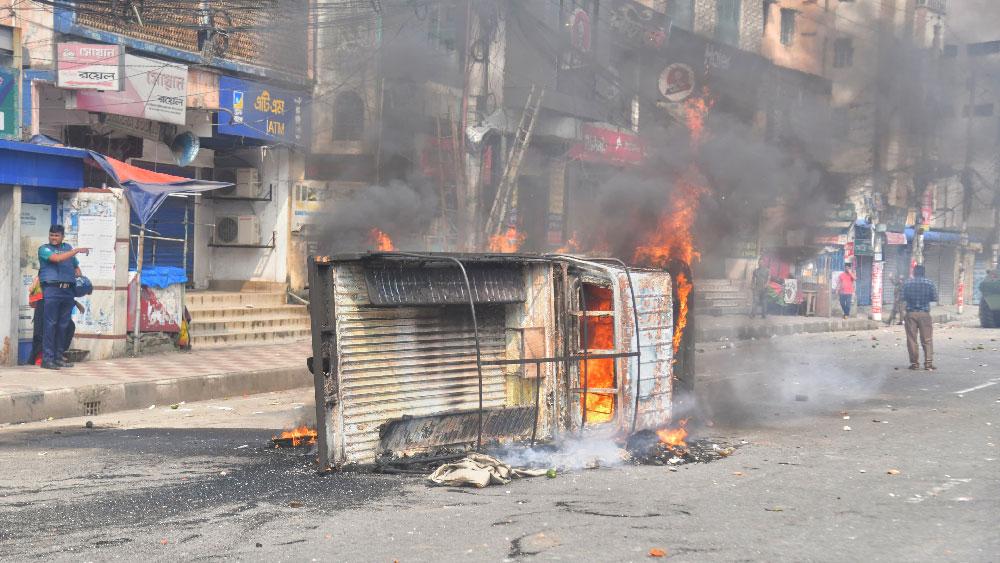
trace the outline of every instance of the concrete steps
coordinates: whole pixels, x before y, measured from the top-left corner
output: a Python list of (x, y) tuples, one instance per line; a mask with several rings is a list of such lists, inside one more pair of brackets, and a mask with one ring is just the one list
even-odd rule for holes
[(310, 337), (310, 320), (306, 306), (287, 303), (285, 293), (281, 291), (199, 291), (186, 294), (186, 303), (191, 316), (190, 331), (192, 346), (196, 349), (212, 348), (254, 344), (266, 344), (301, 341)]
[(695, 310), (697, 314), (718, 316), (725, 315), (745, 315), (749, 313), (752, 298), (751, 294), (740, 281), (725, 279), (704, 279), (695, 281)]

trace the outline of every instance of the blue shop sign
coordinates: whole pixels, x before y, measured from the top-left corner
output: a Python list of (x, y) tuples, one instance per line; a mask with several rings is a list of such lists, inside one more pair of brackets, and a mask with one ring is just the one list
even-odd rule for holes
[(219, 80), (220, 90), (220, 113), (218, 117), (218, 133), (246, 137), (268, 141), (304, 146), (308, 145), (307, 125), (308, 121), (307, 117), (309, 101), (305, 94), (268, 85), (221, 75)]

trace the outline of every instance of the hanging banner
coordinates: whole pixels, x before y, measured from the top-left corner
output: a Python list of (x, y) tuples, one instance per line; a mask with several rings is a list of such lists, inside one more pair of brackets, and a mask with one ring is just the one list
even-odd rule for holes
[(572, 159), (588, 162), (616, 165), (632, 165), (641, 164), (645, 157), (644, 148), (641, 138), (637, 135), (629, 131), (620, 129), (612, 125), (604, 125), (589, 123), (582, 126), (582, 132), (583, 140), (573, 145), (570, 149), (567, 156)]
[(184, 125), (186, 120), (187, 78), (187, 66), (133, 55), (125, 53), (124, 60), (125, 75), (123, 91), (116, 92), (80, 90), (67, 100), (67, 108), (144, 118), (154, 121)]
[(17, 82), (19, 75), (19, 70), (11, 68), (0, 67), (0, 138), (12, 138), (17, 135), (18, 119), (17, 105), (18, 95)]
[(29, 304), (28, 298), (31, 285), (39, 270), (38, 248), (48, 242), (48, 230), (52, 222), (52, 206), (47, 204), (22, 203), (20, 219), (20, 284), (16, 289), (19, 295), (18, 326), (18, 338), (23, 341), (32, 339), (34, 310)]
[(56, 84), (58, 88), (79, 90), (83, 89), (117, 91), (122, 90), (122, 51), (119, 45), (76, 43), (58, 43), (56, 49)]
[(933, 190), (930, 188), (926, 188), (925, 191), (921, 209), (921, 225), (926, 232), (930, 227), (933, 214), (934, 198)]
[(888, 245), (907, 245), (906, 235), (904, 233), (886, 232), (885, 235), (885, 243)]
[(876, 321), (880, 321), (883, 307), (883, 280), (884, 262), (873, 262), (872, 267), (872, 288), (871, 307), (872, 319)]

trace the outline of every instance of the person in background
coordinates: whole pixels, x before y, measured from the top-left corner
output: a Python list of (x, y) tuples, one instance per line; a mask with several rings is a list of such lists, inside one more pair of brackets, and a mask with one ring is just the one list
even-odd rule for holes
[(72, 364), (63, 360), (62, 354), (67, 348), (71, 313), (75, 300), (76, 278), (82, 276), (76, 256), (80, 254), (89, 254), (89, 248), (80, 248), (74, 249), (64, 241), (65, 229), (61, 224), (54, 224), (49, 229), (49, 243), (39, 246), (39, 277), (43, 292), (44, 308), (44, 323), (42, 343), (42, 368), (57, 370), (63, 367), (72, 367)]
[(770, 269), (764, 265), (762, 257), (758, 261), (758, 265), (753, 272), (751, 281), (752, 297), (752, 302), (749, 316), (754, 319), (758, 306), (760, 307), (762, 318), (767, 318), (768, 287), (770, 280)]
[(905, 282), (902, 289), (903, 297), (906, 306), (905, 323), (905, 328), (907, 339), (907, 347), (910, 363), (909, 370), (919, 370), (919, 346), (923, 348), (925, 361), (924, 366), (926, 370), (932, 371), (936, 369), (933, 363), (933, 329), (932, 318), (930, 314), (930, 302), (938, 302), (938, 293), (935, 284), (925, 277), (925, 267), (921, 265), (916, 265), (913, 271), (913, 278)]
[(904, 279), (902, 275), (898, 275), (892, 280), (893, 286), (893, 305), (891, 314), (885, 323), (891, 327), (898, 315), (899, 320), (898, 325), (904, 325), (904, 306), (902, 296), (902, 288), (904, 283)]
[(845, 271), (840, 274), (838, 278), (837, 287), (840, 302), (843, 313), (843, 318), (847, 319), (850, 315), (851, 308), (854, 291), (855, 276), (852, 265), (849, 264), (845, 266)]
[[(29, 306), (34, 309), (33, 320), (32, 346), (26, 363), (39, 365), (42, 360), (44, 321), (44, 302), (42, 288), (38, 277), (36, 276), (29, 291)], [(67, 335), (61, 355), (65, 362), (65, 355), (75, 334), (75, 324), (71, 318)], [(79, 301), (74, 301), (75, 306), (81, 314), (86, 310)]]

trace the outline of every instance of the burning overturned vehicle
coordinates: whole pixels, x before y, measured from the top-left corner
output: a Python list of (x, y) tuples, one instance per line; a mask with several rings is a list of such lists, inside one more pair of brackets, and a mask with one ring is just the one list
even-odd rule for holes
[(401, 251), (314, 257), (310, 260), (310, 304), (313, 356), (308, 363), (314, 376), (319, 460), (323, 468), (353, 464), (371, 464), (382, 458), (458, 448), (482, 448), (485, 443), (560, 439), (563, 435), (601, 431), (624, 437), (654, 431), (670, 425), (693, 386), (693, 332), (688, 321), (693, 296), (689, 267), (675, 260), (665, 269), (631, 268), (617, 259), (584, 258), (567, 255), (469, 254), (420, 254)]

